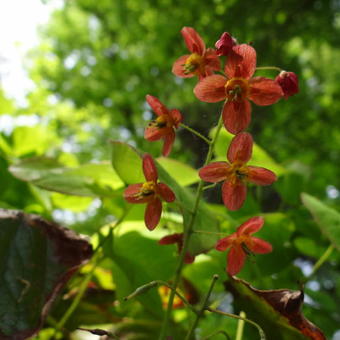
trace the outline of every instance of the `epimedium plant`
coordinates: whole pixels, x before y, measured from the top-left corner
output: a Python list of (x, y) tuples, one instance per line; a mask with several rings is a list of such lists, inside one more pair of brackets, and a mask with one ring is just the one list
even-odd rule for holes
[[(199, 34), (192, 27), (184, 27), (181, 32), (187, 47), (191, 54), (181, 56), (174, 63), (172, 71), (178, 77), (187, 78), (197, 76), (198, 82), (193, 92), (200, 101), (211, 103), (223, 101), (223, 106), (212, 140), (182, 123), (183, 117), (179, 110), (174, 109), (170, 110), (156, 97), (147, 94), (146, 100), (157, 116), (145, 130), (145, 138), (150, 141), (164, 140), (162, 156), (169, 156), (174, 141), (176, 128), (183, 127), (205, 141), (209, 147), (204, 165), (198, 172), (200, 178), (189, 219), (183, 219), (183, 232), (169, 235), (159, 240), (160, 245), (177, 244), (179, 258), (173, 281), (163, 284), (167, 287), (169, 296), (164, 319), (159, 338), (161, 340), (168, 338), (172, 311), (175, 307), (174, 298), (179, 298), (192, 309), (185, 297), (178, 292), (184, 264), (194, 263), (196, 253), (191, 251), (190, 242), (196, 232), (215, 234), (209, 230), (195, 230), (198, 209), (201, 203), (203, 191), (212, 186), (204, 186), (204, 182), (216, 183), (223, 181), (222, 190), (222, 197), (225, 207), (232, 211), (241, 209), (246, 199), (247, 182), (259, 185), (270, 185), (277, 180), (275, 173), (263, 167), (248, 165), (252, 157), (253, 138), (250, 133), (244, 131), (251, 124), (251, 101), (257, 105), (265, 106), (274, 104), (282, 98), (287, 98), (299, 92), (298, 79), (295, 73), (284, 71), (277, 67), (256, 67), (256, 51), (250, 44), (238, 44), (236, 39), (225, 31), (215, 45), (215, 49), (207, 48)], [(157, 167), (150, 154), (143, 154), (143, 171), (147, 182), (128, 185), (124, 192), (124, 198), (130, 203), (147, 203), (145, 211), (145, 224), (149, 230), (153, 230), (160, 221), (162, 209), (161, 201), (170, 202), (177, 201), (174, 192), (164, 183), (158, 183)], [(242, 270), (246, 258), (255, 254), (264, 254), (272, 252), (272, 244), (251, 235), (263, 227), (265, 220), (258, 215), (247, 220), (230, 235), (218, 240), (215, 245), (216, 250), (223, 251), (229, 249), (226, 271), (231, 278)], [(227, 150), (227, 158), (229, 162), (212, 162), (214, 146), (224, 125), (228, 132), (234, 135)], [(210, 288), (199, 310), (194, 310), (196, 316), (184, 339), (191, 339), (205, 310), (214, 311), (207, 304), (218, 276), (214, 275)], [(301, 325), (301, 333), (315, 339), (324, 339), (323, 333), (313, 326), (308, 327), (307, 333)], [(281, 73), (274, 79), (253, 75), (259, 69), (272, 69)], [(134, 297), (163, 282), (154, 281), (137, 289), (129, 298)], [(225, 313), (225, 315), (246, 320), (258, 328), (261, 339), (266, 337), (261, 327), (252, 321), (242, 317)], [(224, 69), (221, 68), (221, 57), (226, 57)], [(186, 209), (179, 200), (178, 205), (181, 212)], [(210, 251), (208, 246), (205, 252)]]
[[(192, 27), (184, 27), (181, 32), (190, 54), (183, 55), (173, 63), (172, 73), (181, 78), (197, 77), (197, 83), (193, 90), (198, 100), (209, 103), (223, 102), (221, 113), (210, 136), (205, 136), (183, 123), (185, 116), (177, 109), (169, 109), (154, 95), (146, 95), (147, 102), (157, 117), (145, 128), (144, 137), (150, 142), (163, 140), (162, 157), (155, 159), (148, 153), (140, 152), (124, 142), (112, 141), (112, 163), (116, 177), (111, 177), (108, 164), (85, 165), (76, 169), (68, 169), (48, 158), (28, 159), (9, 168), (16, 177), (34, 184), (39, 188), (75, 195), (97, 197), (110, 201), (124, 198), (127, 203), (123, 208), (119, 220), (105, 227), (105, 235), (99, 230), (91, 268), (80, 282), (78, 293), (69, 307), (50, 322), (54, 328), (52, 336), (56, 338), (62, 334), (89, 286), (91, 278), (100, 262), (111, 257), (116, 261), (111, 269), (114, 273), (118, 301), (123, 295), (126, 305), (136, 300), (141, 303), (154, 319), (159, 321), (151, 334), (159, 339), (203, 339), (199, 332), (206, 313), (238, 319), (237, 340), (242, 339), (243, 322), (248, 323), (256, 328), (261, 339), (326, 339), (321, 331), (303, 316), (300, 311), (303, 300), (303, 291), (276, 290), (264, 284), (265, 290), (255, 289), (247, 282), (236, 277), (246, 267), (246, 261), (256, 273), (262, 258), (254, 255), (272, 253), (273, 258), (284, 257), (285, 228), (271, 230), (270, 216), (242, 216), (242, 221), (236, 221), (228, 213), (245, 210), (248, 185), (256, 184), (256, 188), (274, 183), (278, 174), (269, 166), (255, 160), (256, 147), (252, 135), (244, 130), (251, 126), (251, 103), (262, 106), (274, 104), (283, 98), (287, 99), (299, 91), (297, 76), (292, 72), (286, 72), (277, 67), (256, 67), (256, 50), (249, 44), (238, 44), (237, 40), (225, 31), (213, 48), (207, 48), (199, 34)], [(178, 128), (186, 129), (207, 144), (207, 154), (201, 169), (193, 170), (179, 162), (166, 157), (170, 155)], [(210, 281), (202, 299), (183, 273), (196, 265), (196, 255), (211, 253), (215, 251), (228, 251), (224, 272), (214, 271), (219, 266), (211, 262), (211, 270), (203, 278)], [(143, 209), (146, 232), (156, 233), (161, 229), (172, 232), (159, 238), (157, 242), (147, 240), (137, 233), (118, 236), (113, 232), (125, 221), (132, 209)], [(221, 304), (215, 292), (216, 282), (223, 273), (224, 287), (233, 294), (242, 309), (247, 313), (233, 314)], [(339, 221), (338, 215), (333, 212), (324, 213), (324, 207), (308, 196), (303, 196), (304, 203), (318, 221), (326, 216), (333, 216), (333, 221)], [(157, 263), (153, 253), (159, 244), (162, 254), (169, 254), (167, 245), (177, 245), (177, 265), (172, 265), (166, 255)], [(216, 190), (220, 181), (224, 208), (215, 210), (203, 198), (205, 192), (211, 192), (219, 199), (220, 195)], [(336, 231), (327, 229), (327, 236), (332, 244), (315, 266), (314, 271), (318, 269), (337, 245)], [(116, 338), (125, 332), (118, 327), (112, 331), (98, 329), (80, 328), (93, 334)], [(173, 309), (188, 308), (189, 322), (184, 326), (178, 322)], [(230, 327), (223, 327), (204, 337), (206, 339), (218, 336), (229, 338)], [(253, 75), (259, 70), (272, 70), (279, 74), (273, 79)], [(277, 234), (278, 241), (274, 247), (269, 241), (268, 234)], [(227, 161), (214, 157), (218, 147), (222, 151), (218, 156), (226, 153)], [(114, 317), (124, 321), (124, 309)], [(26, 299), (21, 289), (19, 296), (20, 303)], [(266, 236), (256, 237), (252, 234), (264, 232)], [(169, 226), (163, 229), (162, 216)], [(228, 219), (228, 232), (224, 232), (226, 219)], [(156, 305), (160, 295), (163, 305)], [(35, 325), (30, 327), (35, 331), (41, 326)], [(38, 324), (46, 314), (46, 308)], [(253, 307), (249, 312), (247, 303)]]

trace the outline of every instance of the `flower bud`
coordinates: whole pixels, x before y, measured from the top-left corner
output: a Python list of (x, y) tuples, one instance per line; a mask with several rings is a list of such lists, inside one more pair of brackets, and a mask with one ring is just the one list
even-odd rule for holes
[(231, 36), (228, 32), (224, 32), (221, 36), (219, 40), (217, 41), (215, 45), (217, 54), (219, 56), (226, 56), (230, 54), (232, 50), (232, 47), (236, 45), (236, 39)]
[(281, 87), (284, 93), (284, 95), (285, 99), (299, 92), (299, 88), (298, 79), (297, 75), (293, 72), (289, 72), (283, 71), (275, 78), (275, 80)]

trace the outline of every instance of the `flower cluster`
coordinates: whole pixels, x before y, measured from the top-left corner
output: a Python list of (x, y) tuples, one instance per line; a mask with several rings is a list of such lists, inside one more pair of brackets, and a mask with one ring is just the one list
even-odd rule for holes
[[(252, 103), (261, 106), (273, 105), (282, 98), (286, 99), (299, 91), (298, 79), (295, 73), (281, 70), (275, 67), (268, 68), (281, 71), (275, 79), (254, 75), (258, 70), (266, 67), (257, 68), (257, 55), (255, 49), (249, 44), (238, 44), (237, 40), (227, 32), (224, 32), (215, 44), (215, 48), (207, 48), (199, 34), (192, 27), (184, 27), (181, 31), (185, 44), (190, 53), (179, 57), (173, 64), (172, 71), (177, 77), (187, 78), (197, 76), (198, 81), (193, 91), (199, 100), (210, 103), (223, 101), (222, 116), (223, 125), (227, 131), (234, 135), (227, 150), (226, 161), (217, 161), (211, 162), (199, 170), (200, 180), (213, 183), (222, 182), (222, 201), (229, 210), (239, 210), (245, 201), (248, 183), (259, 185), (269, 185), (276, 181), (276, 175), (271, 171), (262, 167), (248, 165), (252, 158), (253, 138), (250, 133), (244, 131), (250, 125), (251, 119)], [(154, 160), (147, 153), (143, 158), (143, 169), (146, 182), (127, 186), (123, 197), (130, 203), (146, 203), (145, 224), (149, 230), (153, 230), (159, 223), (162, 211), (162, 201), (171, 202), (175, 201), (175, 193), (164, 183), (159, 183), (157, 170)], [(241, 269), (247, 256), (255, 253), (262, 254), (272, 252), (272, 245), (251, 235), (262, 228), (264, 221), (262, 217), (254, 217), (241, 224), (234, 233), (218, 241), (215, 248), (220, 251), (230, 249), (227, 262), (227, 272), (231, 275), (237, 274)], [(168, 109), (158, 98), (147, 94), (146, 101), (157, 116), (145, 129), (144, 138), (149, 141), (163, 140), (162, 156), (169, 156), (175, 139), (176, 131), (180, 126), (187, 128), (182, 122), (182, 115), (178, 109)], [(183, 251), (184, 238), (191, 236), (181, 233), (164, 236), (158, 243), (162, 245), (176, 244), (179, 253)], [(195, 258), (185, 248), (184, 263), (192, 263)], [(221, 57), (226, 58), (223, 68)]]

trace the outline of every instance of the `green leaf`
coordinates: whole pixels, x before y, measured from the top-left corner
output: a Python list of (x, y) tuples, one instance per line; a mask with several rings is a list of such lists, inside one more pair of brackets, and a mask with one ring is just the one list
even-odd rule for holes
[(70, 195), (87, 196), (93, 197), (104, 196), (113, 196), (115, 191), (124, 185), (117, 175), (112, 169), (109, 163), (88, 164), (82, 165), (77, 168), (68, 168), (64, 167), (54, 159), (36, 157), (24, 160), (10, 167), (10, 172), (16, 177), (24, 181), (28, 181), (37, 186), (44, 189)]
[(134, 148), (127, 144), (122, 142), (116, 141), (111, 141), (112, 158), (111, 159), (113, 168), (124, 183), (128, 184), (132, 184), (146, 181), (143, 175), (141, 158), (138, 156), (137, 152)]
[(174, 180), (176, 180), (179, 185), (183, 186), (187, 186), (198, 182), (199, 178), (197, 170), (191, 167), (186, 164), (176, 160), (170, 158), (164, 157), (159, 157), (158, 159), (157, 157), (157, 162), (169, 173)]
[[(140, 233), (134, 232), (129, 232), (118, 237), (116, 236), (114, 240), (113, 254), (112, 259), (116, 265), (113, 269), (114, 279), (116, 283), (117, 297), (121, 299), (130, 294), (138, 287), (156, 279), (167, 281), (171, 279), (176, 265), (176, 258), (174, 257), (170, 248), (158, 244), (156, 240), (144, 237)], [(139, 296), (138, 299), (146, 306), (147, 310), (157, 318), (162, 318), (162, 309), (160, 299), (156, 289), (155, 289)]]
[(73, 232), (50, 222), (44, 220), (38, 216), (25, 214), (20, 212), (0, 209), (0, 269), (1, 273), (0, 282), (0, 339), (25, 339), (36, 333), (41, 326), (51, 303), (62, 287), (79, 266), (87, 261), (92, 254), (92, 249), (88, 242), (78, 236)]
[[(139, 153), (129, 145), (125, 143), (111, 141), (112, 151), (112, 164), (116, 172), (122, 176), (121, 179), (125, 182), (131, 184), (145, 181), (144, 176), (139, 174), (138, 169), (142, 169), (142, 160)], [(172, 189), (176, 196), (176, 200), (182, 208), (183, 212), (184, 224), (188, 224), (190, 222), (194, 205), (195, 195), (187, 188), (183, 188), (157, 161), (156, 163), (160, 182), (164, 182)], [(219, 224), (214, 214), (210, 211), (205, 203), (201, 202), (198, 209), (193, 229), (202, 231), (215, 232), (219, 230)], [(217, 236), (212, 234), (194, 233), (190, 241), (189, 248), (189, 252), (193, 255), (209, 250), (213, 247), (217, 240)], [(127, 154), (129, 161), (124, 167), (124, 171), (122, 171), (121, 166), (127, 159)], [(129, 182), (135, 176), (135, 182)]]
[[(278, 176), (282, 175), (286, 170), (280, 165), (263, 149), (258, 145), (255, 142), (253, 146), (253, 151), (251, 160), (249, 161), (249, 165), (260, 166), (268, 169), (274, 172)], [(225, 161), (228, 147), (234, 135), (233, 135), (224, 129), (222, 129), (215, 145), (214, 151), (216, 155), (216, 160), (220, 161)], [(216, 128), (211, 130), (210, 135), (213, 136)]]
[(319, 255), (324, 253), (326, 249), (318, 244), (317, 241), (310, 238), (304, 237), (297, 237), (294, 241), (294, 246), (303, 254), (317, 259), (321, 256)]
[(328, 239), (333, 245), (336, 249), (340, 251), (340, 213), (324, 204), (316, 198), (306, 193), (301, 194), (302, 201), (305, 206), (311, 213), (322, 232)]
[(13, 135), (13, 149), (15, 156), (20, 156), (28, 154), (32, 154), (41, 155), (49, 148), (53, 145), (57, 144), (58, 140), (57, 136), (49, 129), (40, 125), (31, 127), (25, 126), (15, 128)]

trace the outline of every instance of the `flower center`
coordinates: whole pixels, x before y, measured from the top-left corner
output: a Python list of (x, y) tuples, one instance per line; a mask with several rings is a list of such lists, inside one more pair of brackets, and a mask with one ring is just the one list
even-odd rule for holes
[(196, 53), (193, 53), (187, 58), (185, 63), (184, 66), (184, 74), (189, 74), (198, 70), (204, 66), (204, 61), (202, 57)]
[(154, 120), (149, 123), (149, 127), (163, 128), (170, 125), (171, 127), (171, 121), (170, 123), (169, 116), (167, 115), (163, 115), (159, 116)]
[(238, 101), (238, 102), (242, 101), (247, 97), (249, 90), (248, 80), (247, 79), (235, 77), (228, 80), (226, 84), (225, 85), (225, 89), (227, 97), (229, 101)]
[(248, 176), (248, 167), (242, 163), (236, 162), (237, 163), (233, 163), (230, 170), (233, 175), (235, 183), (237, 181), (246, 181)]
[(143, 183), (142, 188), (140, 190), (139, 194), (144, 197), (147, 196), (153, 195), (155, 193), (155, 189), (156, 183), (153, 181), (150, 181)]

